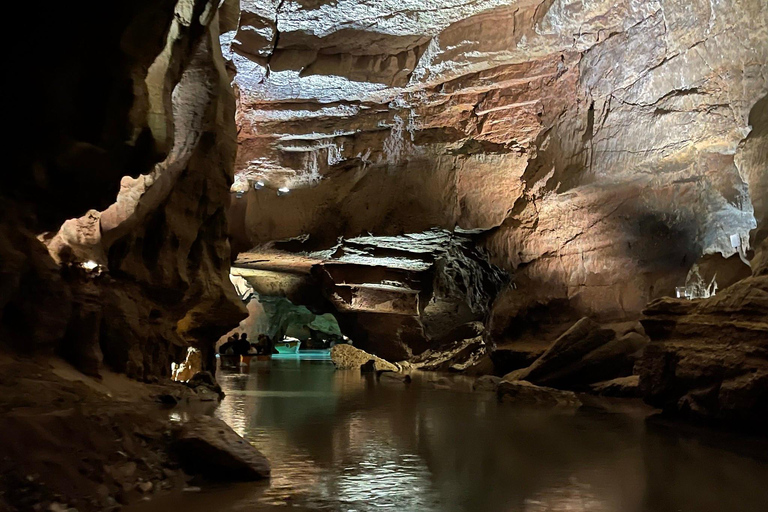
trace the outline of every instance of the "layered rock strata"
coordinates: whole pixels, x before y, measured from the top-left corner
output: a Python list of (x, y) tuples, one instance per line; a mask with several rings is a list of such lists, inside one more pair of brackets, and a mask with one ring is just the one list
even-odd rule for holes
[[(235, 200), (230, 211), (234, 246), (245, 249), (271, 240), (302, 236), (326, 245), (338, 236), (387, 235), (421, 231), (437, 226), (484, 230), (480, 241), (494, 263), (515, 274), (515, 281), (494, 300), (485, 337), (498, 349), (489, 356), (506, 369), (529, 366), (578, 319), (587, 316), (603, 323), (636, 320), (649, 301), (673, 295), (697, 262), (706, 280), (716, 279), (722, 290), (765, 265), (766, 243), (768, 49), (768, 7), (762, 0), (724, 2), (669, 0), (647, 1), (521, 1), (441, 2), (439, 10), (420, 2), (372, 2), (348, 0), (331, 4), (244, 3), (237, 28), (221, 38), (237, 70), (239, 145)], [(676, 402), (693, 383), (682, 379), (668, 403)], [(754, 279), (739, 285), (758, 292)]]
[(642, 322), (652, 340), (638, 366), (640, 391), (647, 402), (670, 412), (696, 418), (723, 420), (759, 430), (768, 425), (768, 276), (760, 275), (740, 281), (712, 298), (695, 301), (683, 301), (675, 299), (660, 299), (649, 304)]
[(235, 271), (253, 283), (255, 289), (288, 297), (294, 295), (294, 285), (299, 280), (306, 280), (323, 293), (321, 297), (309, 294), (297, 298), (317, 311), (324, 309), (336, 316), (343, 332), (353, 340), (356, 346), (391, 361), (408, 359), (429, 349), (444, 349), (452, 343), (480, 335), (459, 338), (448, 336), (451, 330), (467, 322), (484, 320), (496, 295), (508, 279), (507, 274), (488, 262), (485, 253), (474, 246), (473, 235), (442, 230), (432, 230), (395, 237), (359, 237), (339, 240), (337, 244), (325, 250), (301, 251), (302, 244), (275, 244), (280, 250), (264, 248), (239, 254)]

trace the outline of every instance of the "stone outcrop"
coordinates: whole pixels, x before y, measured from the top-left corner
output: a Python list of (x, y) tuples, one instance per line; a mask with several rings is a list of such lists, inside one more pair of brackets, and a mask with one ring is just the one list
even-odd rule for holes
[(636, 398), (640, 397), (639, 383), (640, 375), (629, 375), (631, 376), (621, 377), (605, 381), (595, 383), (589, 386), (590, 392), (598, 395), (614, 397)]
[[(707, 254), (738, 259), (729, 237), (736, 234), (745, 248), (760, 246), (753, 229), (764, 219), (765, 172), (764, 129), (758, 120), (766, 93), (766, 5), (758, 0), (744, 0), (732, 5), (704, 1), (584, 2), (561, 0), (508, 5), (494, 2), (443, 2), (439, 15), (418, 3), (378, 2), (361, 19), (353, 15), (363, 3), (275, 8), (244, 6), (238, 29), (227, 35), (240, 89), (238, 116), (240, 149), (237, 166), (242, 195), (232, 207), (234, 237), (242, 247), (302, 235), (327, 243), (339, 235), (415, 233), (434, 226), (487, 230), (483, 241), (495, 263), (516, 273), (515, 285), (494, 307), (494, 331), (512, 338), (532, 309), (570, 310), (566, 324), (587, 315), (606, 321), (638, 317), (647, 301), (675, 292), (691, 265)], [(389, 21), (373, 30), (366, 21), (378, 16)]]
[(435, 347), (426, 350), (409, 361), (412, 367), (425, 370), (440, 371), (452, 371), (463, 372), (478, 365), (487, 353), (487, 347), (483, 337), (485, 328), (481, 322), (472, 322), (457, 327), (450, 331), (434, 342)]
[[(191, 2), (117, 2), (113, 16), (105, 16), (87, 2), (46, 14), (46, 38), (23, 51), (37, 65), (21, 100), (29, 106), (17, 126), (19, 131), (43, 118), (47, 121), (13, 149), (19, 156), (18, 169), (1, 177), (0, 253), (3, 276), (0, 299), (2, 342), (25, 349), (55, 349), (85, 372), (97, 374), (103, 361), (114, 369), (140, 379), (170, 375), (170, 362), (182, 360), (189, 345), (200, 349), (206, 366), (212, 365), (212, 342), (245, 314), (228, 278), (230, 255), (226, 218), (235, 152), (234, 100), (218, 41), (220, 30), (228, 27), (231, 2), (217, 11), (218, 4), (202, 0)], [(59, 40), (54, 52), (47, 43)], [(44, 103), (46, 112), (35, 112)]]
[[(509, 278), (507, 274), (487, 261), (487, 255), (475, 246), (473, 234), (435, 229), (400, 236), (370, 236), (341, 239), (329, 248), (317, 250), (310, 241), (300, 240), (281, 242), (242, 253), (236, 261), (236, 272), (243, 275), (267, 298), (261, 299), (265, 304), (287, 302), (284, 298), (272, 298), (271, 295), (292, 297), (316, 311), (327, 311), (337, 318), (343, 332), (360, 348), (389, 360), (405, 360), (429, 350), (458, 352), (460, 348), (447, 348), (455, 342), (480, 337), (480, 332), (450, 334), (461, 326), (483, 321), (497, 293)], [(302, 282), (301, 289), (314, 288), (315, 293), (297, 295), (291, 283)], [(485, 351), (483, 340), (479, 338), (471, 351), (481, 357)], [(301, 307), (308, 319), (316, 316), (309, 309)], [(466, 357), (455, 364), (473, 363)], [(283, 321), (273, 316), (273, 324)]]
[(526, 381), (517, 381), (513, 382), (505, 381), (501, 381), (496, 388), (497, 395), (500, 401), (505, 402), (509, 402), (517, 405), (556, 408), (579, 408), (582, 404), (576, 394), (570, 391), (561, 390), (548, 387), (538, 386)]
[(401, 370), (398, 366), (383, 359), (347, 344), (339, 344), (331, 348), (331, 359), (338, 370), (349, 370), (351, 369), (360, 370), (363, 365), (373, 361), (373, 370), (378, 371), (390, 371), (397, 372)]
[(504, 376), (505, 381), (525, 380), (535, 384), (570, 389), (582, 387), (592, 383), (631, 375), (635, 362), (648, 342), (647, 337), (633, 330), (618, 337), (613, 329), (606, 328), (586, 317), (580, 320), (554, 342), (552, 346), (529, 366), (512, 372)]
[[(341, 236), (414, 234), (436, 227), (478, 230), (477, 239), (493, 263), (514, 275), (514, 281), (500, 292), (485, 317), (488, 356), (500, 373), (528, 367), (575, 322), (586, 315), (602, 323), (637, 320), (648, 301), (673, 295), (697, 262), (706, 280), (716, 278), (721, 290), (750, 274), (747, 262), (766, 273), (767, 185), (768, 6), (760, 0), (725, 3), (702, 0), (619, 1), (443, 2), (437, 12), (418, 2), (385, 1), (314, 5), (244, 2), (238, 25), (222, 37), (237, 72), (239, 144), (235, 190), (237, 195), (229, 212), (234, 246), (245, 249), (271, 241), (299, 237), (325, 247)], [(376, 310), (385, 307), (412, 314), (416, 297), (393, 296), (389, 289), (362, 293), (359, 281), (334, 298), (340, 307), (361, 306), (354, 325), (367, 325), (376, 338), (388, 332)], [(387, 324), (407, 356), (428, 348), (416, 324), (410, 321)], [(606, 361), (642, 343), (636, 335), (615, 338), (598, 356)], [(592, 382), (598, 366), (572, 367), (581, 386)]]
[(253, 446), (237, 434), (224, 422), (216, 418), (201, 415), (185, 423), (175, 435), (174, 449), (182, 464), (190, 472), (203, 475), (213, 480), (248, 481), (270, 478), (270, 465), (266, 458)]
[(645, 311), (642, 322), (651, 340), (638, 366), (640, 391), (647, 402), (672, 413), (700, 418), (737, 422), (747, 427), (759, 429), (768, 425), (768, 276), (758, 275), (738, 282), (712, 298), (692, 301), (667, 298), (652, 302)]

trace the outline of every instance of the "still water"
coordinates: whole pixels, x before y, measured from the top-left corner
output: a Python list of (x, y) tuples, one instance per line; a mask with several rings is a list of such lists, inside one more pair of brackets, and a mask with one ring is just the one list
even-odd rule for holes
[(448, 385), (444, 376), (429, 374), (417, 376), (411, 384), (352, 371), (335, 371), (331, 362), (292, 360), (254, 361), (249, 373), (218, 373), (227, 396), (214, 413), (261, 450), (273, 464), (270, 482), (222, 487), (156, 498), (145, 510), (214, 511), (315, 510), (367, 512), (390, 510), (400, 512), (768, 512), (768, 452), (765, 441), (645, 421), (645, 410), (623, 407), (623, 411), (596, 407), (567, 412), (528, 410), (497, 402), (491, 393), (471, 393), (470, 381), (457, 377)]

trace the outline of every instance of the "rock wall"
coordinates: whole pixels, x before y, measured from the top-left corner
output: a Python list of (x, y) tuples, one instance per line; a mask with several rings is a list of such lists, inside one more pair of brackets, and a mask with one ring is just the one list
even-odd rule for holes
[[(433, 229), (424, 232), (393, 236), (365, 236), (339, 239), (331, 248), (312, 251), (310, 241), (295, 240), (241, 253), (235, 263), (234, 272), (245, 277), (258, 292), (270, 318), (269, 336), (279, 335), (283, 315), (296, 316), (296, 321), (310, 321), (318, 312), (330, 313), (337, 319), (343, 333), (351, 339), (355, 346), (391, 361), (402, 361), (429, 349), (438, 350), (463, 339), (448, 335), (458, 326), (485, 319), (498, 292), (510, 279), (506, 273), (488, 262), (487, 254), (477, 248), (474, 234)], [(302, 306), (298, 308), (285, 300), (284, 296)], [(299, 333), (288, 334), (303, 339)]]
[(54, 9), (45, 19), (41, 34), (62, 43), (54, 48), (37, 39), (24, 54), (38, 64), (21, 99), (31, 107), (18, 121), (22, 133), (43, 118), (47, 121), (13, 149), (18, 172), (3, 174), (1, 229), (2, 283), (0, 295), (2, 341), (19, 349), (55, 348), (84, 371), (97, 373), (103, 359), (110, 367), (141, 379), (170, 374), (170, 362), (182, 360), (189, 344), (202, 349), (205, 358), (212, 357), (212, 346), (218, 336), (245, 315), (228, 277), (230, 256), (226, 218), (235, 152), (234, 101), (217, 36), (237, 8), (229, 3), (217, 11), (218, 3), (181, 0), (157, 2), (124, 2), (111, 6), (109, 16), (91, 1)]
[(684, 301), (670, 298), (660, 299), (649, 304), (642, 322), (653, 342), (647, 347), (637, 368), (640, 378), (640, 388), (646, 401), (667, 411), (699, 419), (711, 419), (733, 422), (762, 433), (768, 424), (768, 276), (758, 275), (740, 281), (714, 297), (697, 301)]
[(525, 1), (443, 2), (436, 13), (420, 2), (348, 1), (332, 4), (244, 3), (238, 27), (221, 38), (237, 69), (239, 145), (236, 185), (242, 195), (232, 208), (235, 241), (239, 248), (301, 235), (329, 245), (338, 235), (413, 233), (436, 226), (485, 230), (484, 244), (495, 263), (515, 273), (515, 284), (498, 298), (491, 324), (499, 342), (519, 334), (527, 316), (544, 310), (566, 325), (586, 315), (609, 321), (638, 318), (647, 301), (673, 293), (693, 264), (713, 254), (724, 260), (711, 269), (736, 275), (742, 265), (730, 240), (736, 234), (747, 256), (764, 241), (766, 166), (764, 122), (760, 121), (768, 88), (767, 6), (761, 0), (720, 1)]

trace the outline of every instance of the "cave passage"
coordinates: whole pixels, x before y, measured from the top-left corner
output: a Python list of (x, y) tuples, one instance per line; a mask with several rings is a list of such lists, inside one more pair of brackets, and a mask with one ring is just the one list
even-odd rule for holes
[(34, 30), (11, 38), (12, 102), (22, 108), (10, 118), (9, 161), (0, 181), (0, 510), (66, 512), (174, 509), (404, 511), (765, 512), (768, 508), (768, 118), (768, 1), (759, 0), (155, 0), (86, 1), (19, 5), (18, 20), (34, 20)]
[(396, 374), (360, 376), (359, 372), (336, 371), (330, 361), (283, 360), (253, 362), (248, 372), (231, 372), (218, 376), (227, 396), (214, 413), (250, 442), (259, 447), (272, 463), (271, 483), (243, 485), (197, 493), (174, 494), (125, 510), (132, 512), (158, 512), (181, 506), (188, 512), (254, 510), (349, 510), (371, 512), (386, 509), (426, 512), (460, 512), (510, 510), (530, 512), (571, 511), (588, 512), (761, 511), (768, 498), (764, 483), (768, 477), (768, 466), (748, 455), (768, 449), (765, 440), (729, 439), (712, 432), (682, 433), (664, 422), (646, 423), (639, 410), (633, 413), (530, 407), (498, 402), (491, 392), (479, 399), (471, 390), (475, 379), (429, 372), (418, 375), (406, 388)]

